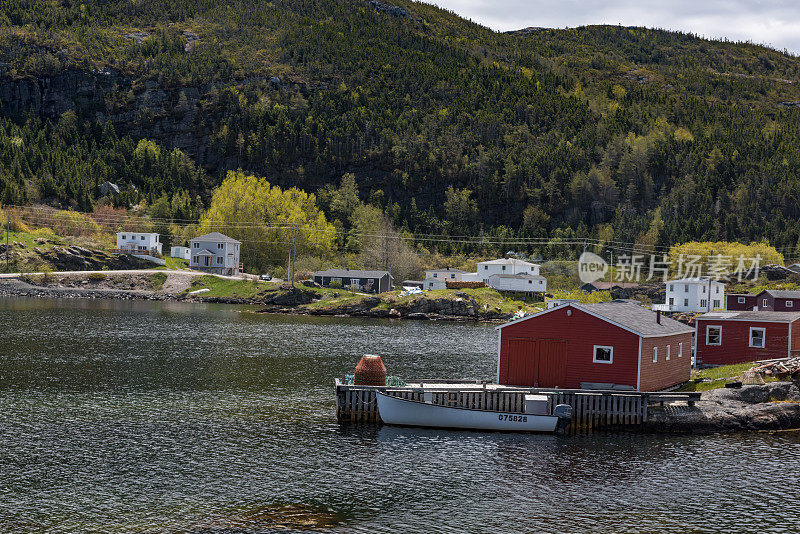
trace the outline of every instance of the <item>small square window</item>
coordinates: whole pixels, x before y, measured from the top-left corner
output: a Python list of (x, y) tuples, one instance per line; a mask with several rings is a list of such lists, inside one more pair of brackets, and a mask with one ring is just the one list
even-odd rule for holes
[(613, 347), (609, 346), (594, 346), (593, 363), (605, 363), (609, 364), (613, 363)]
[(126, 235), (122, 235), (121, 237), (124, 241), (126, 239)]
[(785, 305), (786, 305), (787, 308), (793, 308), (793, 301), (791, 300), (787, 300)]
[(750, 330), (750, 341), (749, 346), (753, 348), (764, 348), (765, 344), (765, 328), (751, 327)]
[(739, 302), (737, 303), (744, 304), (746, 302), (746, 298), (744, 297), (738, 297), (737, 301)]
[(140, 235), (140, 240), (143, 240), (141, 241), (145, 240), (145, 236), (143, 234), (141, 237)]
[(721, 336), (722, 326), (707, 326), (706, 335), (706, 345), (721, 345)]

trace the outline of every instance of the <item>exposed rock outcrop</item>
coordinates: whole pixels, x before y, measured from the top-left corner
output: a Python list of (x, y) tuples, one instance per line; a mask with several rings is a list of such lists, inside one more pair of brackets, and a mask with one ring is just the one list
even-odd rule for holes
[(718, 389), (703, 393), (702, 398), (694, 407), (672, 406), (654, 410), (645, 426), (645, 430), (661, 432), (677, 432), (700, 433), (763, 430), (779, 430), (800, 428), (800, 390), (797, 383), (789, 382), (772, 382), (764, 385), (746, 386), (739, 389)]

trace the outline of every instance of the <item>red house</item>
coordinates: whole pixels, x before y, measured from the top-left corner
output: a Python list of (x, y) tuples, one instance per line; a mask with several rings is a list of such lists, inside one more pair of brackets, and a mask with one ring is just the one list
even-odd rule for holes
[(567, 304), (499, 326), (498, 384), (534, 387), (577, 389), (587, 387), (628, 387), (641, 391), (659, 390), (685, 382), (690, 379), (692, 338), (693, 328), (630, 302), (608, 302), (595, 304)]
[(795, 324), (800, 318), (800, 312), (750, 311), (728, 311), (707, 313), (696, 318), (696, 342), (695, 353), (698, 364), (723, 365), (769, 359), (786, 358), (800, 353), (800, 324)]
[(731, 294), (727, 295), (727, 311), (736, 311), (800, 311), (800, 291), (778, 290), (765, 290), (760, 293), (755, 295), (751, 294)]

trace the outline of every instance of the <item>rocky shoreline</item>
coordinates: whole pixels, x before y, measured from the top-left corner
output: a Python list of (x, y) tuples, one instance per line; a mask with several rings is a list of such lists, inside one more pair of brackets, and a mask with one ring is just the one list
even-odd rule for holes
[(381, 297), (369, 296), (356, 303), (321, 307), (309, 307), (319, 296), (313, 291), (300, 285), (294, 288), (283, 288), (258, 298), (222, 297), (207, 297), (176, 292), (155, 291), (144, 289), (142, 281), (127, 282), (120, 284), (94, 283), (82, 280), (68, 286), (40, 285), (17, 279), (0, 279), (0, 297), (57, 298), (135, 300), (191, 302), (258, 306), (256, 313), (394, 319), (470, 322), (500, 322), (508, 320), (512, 314), (502, 313), (495, 309), (480, 310), (475, 299), (465, 294), (455, 300), (443, 298), (432, 299), (418, 298), (408, 303), (398, 304), (394, 307), (386, 307)]
[(738, 389), (719, 389), (703, 392), (701, 399), (692, 406), (673, 405), (652, 409), (648, 420), (643, 427), (645, 431), (659, 433), (683, 433), (700, 434), (722, 432), (800, 430), (800, 385), (795, 382), (771, 382), (763, 385), (744, 386)]

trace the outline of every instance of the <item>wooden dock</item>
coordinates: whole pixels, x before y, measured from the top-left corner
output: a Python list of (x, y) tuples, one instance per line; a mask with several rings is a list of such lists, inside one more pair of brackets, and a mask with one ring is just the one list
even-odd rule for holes
[(700, 398), (701, 393), (645, 392), (610, 390), (572, 390), (510, 387), (478, 382), (417, 381), (404, 387), (381, 387), (344, 384), (337, 378), (335, 384), (337, 407), (337, 417), (338, 421), (373, 422), (380, 423), (376, 399), (376, 390), (387, 390), (401, 398), (421, 401), (426, 399), (434, 404), (446, 406), (488, 410), (510, 413), (523, 413), (525, 394), (547, 395), (549, 412), (558, 404), (569, 404), (573, 410), (573, 417), (569, 432), (585, 432), (600, 429), (635, 429), (647, 421), (649, 406), (677, 401), (686, 403), (691, 406)]

